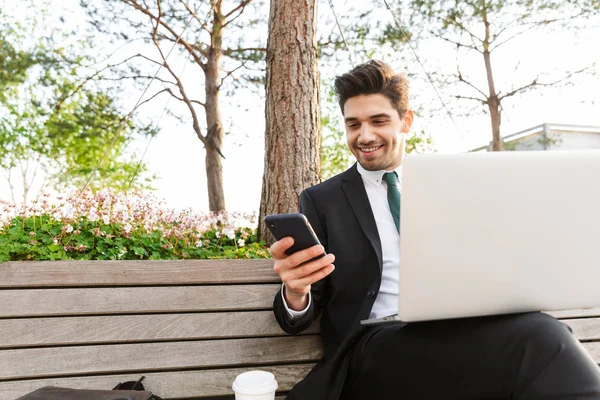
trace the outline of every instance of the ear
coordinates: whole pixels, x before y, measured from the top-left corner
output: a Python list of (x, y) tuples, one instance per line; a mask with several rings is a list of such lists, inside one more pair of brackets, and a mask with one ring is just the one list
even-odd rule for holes
[(405, 133), (409, 133), (414, 119), (414, 114), (412, 110), (407, 110), (403, 118), (403, 127), (402, 132)]

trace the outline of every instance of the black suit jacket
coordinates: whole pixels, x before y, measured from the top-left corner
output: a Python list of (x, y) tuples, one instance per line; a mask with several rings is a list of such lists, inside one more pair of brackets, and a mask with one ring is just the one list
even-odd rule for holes
[(305, 214), (326, 251), (335, 255), (335, 270), (326, 278), (313, 285), (311, 289), (312, 301), (308, 314), (291, 322), (283, 305), (281, 290), (276, 296), (274, 302), (275, 316), (282, 329), (291, 334), (297, 334), (307, 328), (321, 314), (321, 333), (324, 345), (324, 356), (306, 378), (293, 389), (287, 399), (328, 400), (338, 399), (342, 390), (353, 346), (364, 331), (359, 321), (368, 318), (381, 284), (382, 260), (381, 243), (373, 214), (361, 176), (355, 165), (345, 172), (302, 192), (300, 198), (300, 211)]

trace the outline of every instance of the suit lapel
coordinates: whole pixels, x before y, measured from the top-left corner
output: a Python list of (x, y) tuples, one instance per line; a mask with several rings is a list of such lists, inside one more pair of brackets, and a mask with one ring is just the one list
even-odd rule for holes
[(342, 178), (342, 189), (347, 197), (359, 224), (373, 247), (376, 253), (380, 269), (382, 271), (382, 252), (381, 243), (371, 206), (361, 176), (358, 172), (356, 164), (345, 172)]

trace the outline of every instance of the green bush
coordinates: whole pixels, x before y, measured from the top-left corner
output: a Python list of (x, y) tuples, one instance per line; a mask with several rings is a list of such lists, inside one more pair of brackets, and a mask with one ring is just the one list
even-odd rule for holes
[(89, 193), (72, 197), (57, 204), (51, 203), (47, 198), (28, 207), (21, 208), (5, 203), (0, 221), (0, 261), (41, 260), (129, 260), (245, 258), (269, 258), (270, 254), (264, 244), (257, 241), (254, 216), (224, 213), (201, 215), (195, 214), (190, 211), (178, 212), (164, 208), (153, 197), (140, 193), (127, 196), (117, 195), (104, 190), (95, 194)]

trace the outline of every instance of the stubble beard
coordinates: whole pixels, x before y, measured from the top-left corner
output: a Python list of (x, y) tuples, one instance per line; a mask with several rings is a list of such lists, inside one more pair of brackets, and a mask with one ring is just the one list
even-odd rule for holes
[[(375, 159), (369, 160), (364, 160), (360, 157), (355, 156), (357, 160), (364, 169), (368, 171), (374, 171), (389, 170), (392, 166), (396, 164), (399, 157), (401, 165), (403, 150), (399, 148), (399, 154), (394, 154), (386, 153)], [(354, 149), (362, 156), (361, 151), (357, 148)]]
[[(361, 162), (361, 158), (356, 159), (366, 171), (377, 171), (385, 169), (393, 162), (387, 154), (380, 158), (369, 160), (362, 160)], [(361, 150), (356, 150), (359, 152)]]

